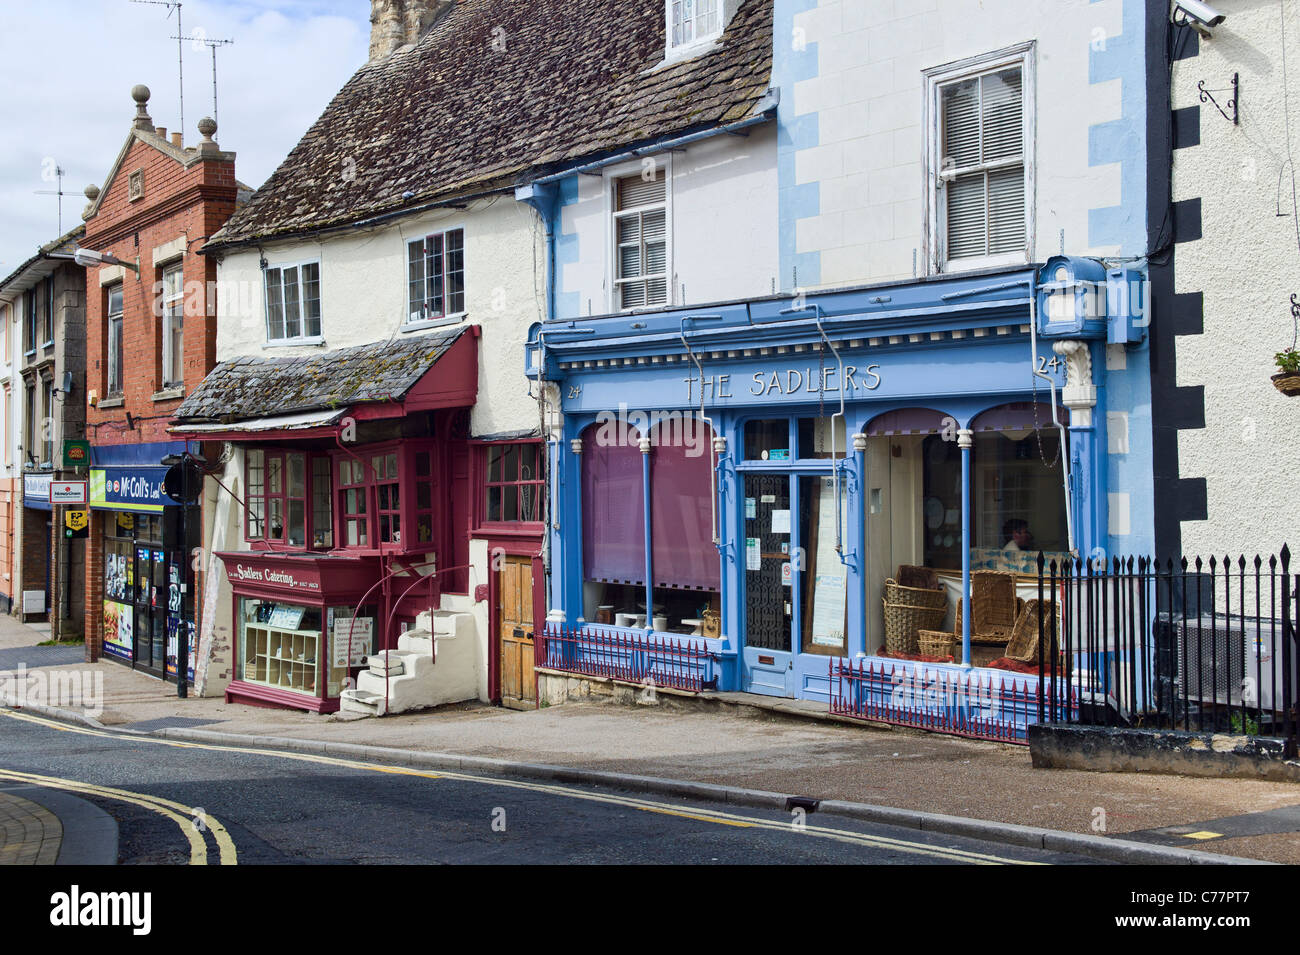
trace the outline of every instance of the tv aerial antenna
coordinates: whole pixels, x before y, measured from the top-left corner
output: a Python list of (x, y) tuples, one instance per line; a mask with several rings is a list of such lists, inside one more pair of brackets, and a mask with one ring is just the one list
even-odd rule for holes
[(179, 103), (180, 119), (179, 128), (184, 131), (183, 88), (183, 28), (181, 24), (182, 4), (179, 0), (131, 0), (129, 2), (165, 6), (169, 9), (166, 16), (170, 17), (172, 10), (175, 10), (177, 17), (178, 67)]
[(207, 38), (200, 29), (196, 29), (189, 38), (179, 34), (174, 38), (180, 40), (189, 39), (193, 41), (197, 48), (199, 44), (207, 46), (211, 50), (212, 66), (212, 79), (213, 119), (219, 125), (217, 86), (217, 50), (220, 46), (233, 44), (233, 39), (215, 39)]
[[(58, 229), (57, 236), (62, 236), (62, 197), (66, 194), (62, 188), (62, 182), (65, 172), (60, 165), (55, 164), (52, 172), (57, 184), (56, 190), (36, 190), (34, 194), (43, 195), (54, 195), (58, 197)], [(45, 178), (50, 178), (48, 171)]]

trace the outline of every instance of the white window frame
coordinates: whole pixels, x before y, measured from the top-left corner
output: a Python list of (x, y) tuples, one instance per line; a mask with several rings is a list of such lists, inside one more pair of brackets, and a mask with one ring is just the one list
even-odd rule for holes
[[(116, 397), (124, 394), (124, 387), (125, 361), (122, 353), (124, 326), (124, 283), (116, 282), (105, 287), (106, 343), (106, 362), (105, 377), (106, 397)], [(122, 311), (115, 313), (110, 310), (114, 290), (122, 296)], [(116, 314), (118, 322), (117, 331), (115, 336), (113, 319)]]
[(616, 189), (618, 180), (642, 174), (644, 159), (609, 167), (604, 172), (605, 221), (606, 235), (606, 265), (605, 284), (610, 314), (660, 310), (672, 307), (676, 302), (676, 276), (674, 264), (673, 217), (673, 156), (669, 153), (644, 157), (655, 160), (657, 168), (662, 168), (665, 179), (665, 193), (663, 205), (665, 210), (665, 263), (666, 299), (663, 303), (625, 308), (621, 305), (618, 271), (618, 237), (615, 221), (618, 214)]
[[(271, 347), (324, 344), (323, 285), (323, 270), (320, 259), (307, 259), (299, 261), (269, 262), (262, 271), (262, 287), (264, 303), (264, 319), (267, 338), (266, 345)], [(273, 338), (270, 322), (270, 300), (268, 284), (269, 272), (274, 269), (280, 271), (281, 281), (280, 285), (281, 293), (280, 307), (283, 320), (285, 303), (284, 296), (283, 272), (287, 269), (296, 269), (301, 333), (297, 336)], [(303, 298), (302, 294), (304, 285), (302, 269), (306, 266), (313, 266), (317, 268), (321, 297), (320, 331), (313, 335), (306, 334), (306, 316), (302, 308)]]
[[(927, 274), (934, 274), (1024, 264), (1032, 261), (1035, 242), (1036, 58), (1036, 41), (1031, 40), (1000, 50), (924, 70), (923, 123), (925, 146), (922, 164), (927, 207), (923, 233)], [(940, 154), (942, 138), (939, 126), (942, 113), (940, 97), (942, 87), (1013, 67), (1021, 69), (1023, 160), (1025, 179), (1025, 247), (1023, 251), (949, 260), (947, 253), (946, 192)]]
[[(163, 266), (160, 293), (160, 330), (161, 358), (160, 363), (161, 389), (183, 386), (184, 375), (183, 360), (185, 280), (182, 260)], [(180, 325), (181, 355), (172, 355), (171, 321), (174, 317)], [(179, 275), (177, 291), (169, 296), (166, 291), (167, 278), (173, 274)]]
[(716, 29), (707, 33), (696, 33), (697, 17), (688, 21), (691, 26), (691, 36), (674, 44), (673, 31), (673, 21), (674, 7), (685, 2), (701, 3), (708, 0), (665, 0), (665, 56), (668, 61), (692, 56), (709, 48), (720, 38), (726, 27), (728, 7), (735, 4), (729, 0), (712, 0), (715, 7)]
[[(405, 298), (405, 316), (402, 326), (403, 331), (421, 329), (456, 324), (464, 320), (468, 313), (468, 262), (467, 229), (461, 222), (439, 227), (432, 227), (422, 230), (424, 234), (418, 238), (409, 240), (405, 243), (405, 257), (403, 263)], [(412, 318), (410, 295), (410, 248), (418, 244), (422, 245), (431, 237), (442, 235), (444, 244), (444, 279), (446, 275), (446, 235), (457, 231), (461, 233), (461, 251), (466, 260), (464, 264), (464, 287), (462, 292), (465, 307), (455, 312), (446, 312), (447, 302), (446, 284), (444, 280), (444, 312), (440, 315), (418, 318)], [(429, 278), (427, 267), (424, 277), (426, 302), (428, 298)]]

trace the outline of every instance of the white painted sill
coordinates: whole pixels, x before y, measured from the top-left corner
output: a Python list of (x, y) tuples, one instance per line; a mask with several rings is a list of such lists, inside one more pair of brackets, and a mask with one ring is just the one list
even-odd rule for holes
[(404, 334), (434, 328), (460, 324), (468, 318), (468, 311), (464, 312), (456, 313), (439, 318), (416, 322), (406, 321), (399, 331)]
[(316, 336), (314, 337), (309, 337), (290, 339), (272, 340), (262, 344), (264, 349), (271, 348), (304, 347), (325, 346), (326, 342), (323, 336)]

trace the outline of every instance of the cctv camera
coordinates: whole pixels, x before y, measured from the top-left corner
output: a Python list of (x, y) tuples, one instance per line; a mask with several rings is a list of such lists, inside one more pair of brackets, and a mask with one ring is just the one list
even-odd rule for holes
[(1226, 17), (1210, 5), (1199, 0), (1176, 0), (1174, 9), (1176, 14), (1180, 12), (1183, 16), (1182, 21), (1174, 20), (1178, 23), (1185, 24), (1192, 20), (1192, 25), (1202, 27), (1215, 27), (1224, 21)]

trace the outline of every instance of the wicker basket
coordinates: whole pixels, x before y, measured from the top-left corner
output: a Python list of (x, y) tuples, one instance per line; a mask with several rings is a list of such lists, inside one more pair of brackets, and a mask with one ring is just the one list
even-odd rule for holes
[(952, 658), (953, 648), (955, 642), (954, 635), (945, 631), (919, 630), (918, 635), (919, 652), (924, 655), (942, 658)]
[(886, 649), (892, 653), (918, 653), (918, 631), (923, 629), (932, 630), (942, 625), (943, 620), (946, 615), (946, 606), (937, 608), (895, 603), (884, 600), (885, 637)]
[(890, 603), (929, 608), (943, 608), (946, 612), (947, 602), (947, 590), (941, 586), (937, 589), (908, 587), (900, 584), (893, 578), (888, 578), (885, 583), (885, 600)]
[(1300, 374), (1289, 372), (1280, 372), (1271, 376), (1271, 379), (1277, 389), (1285, 395), (1290, 396), (1295, 396), (1300, 395)]

